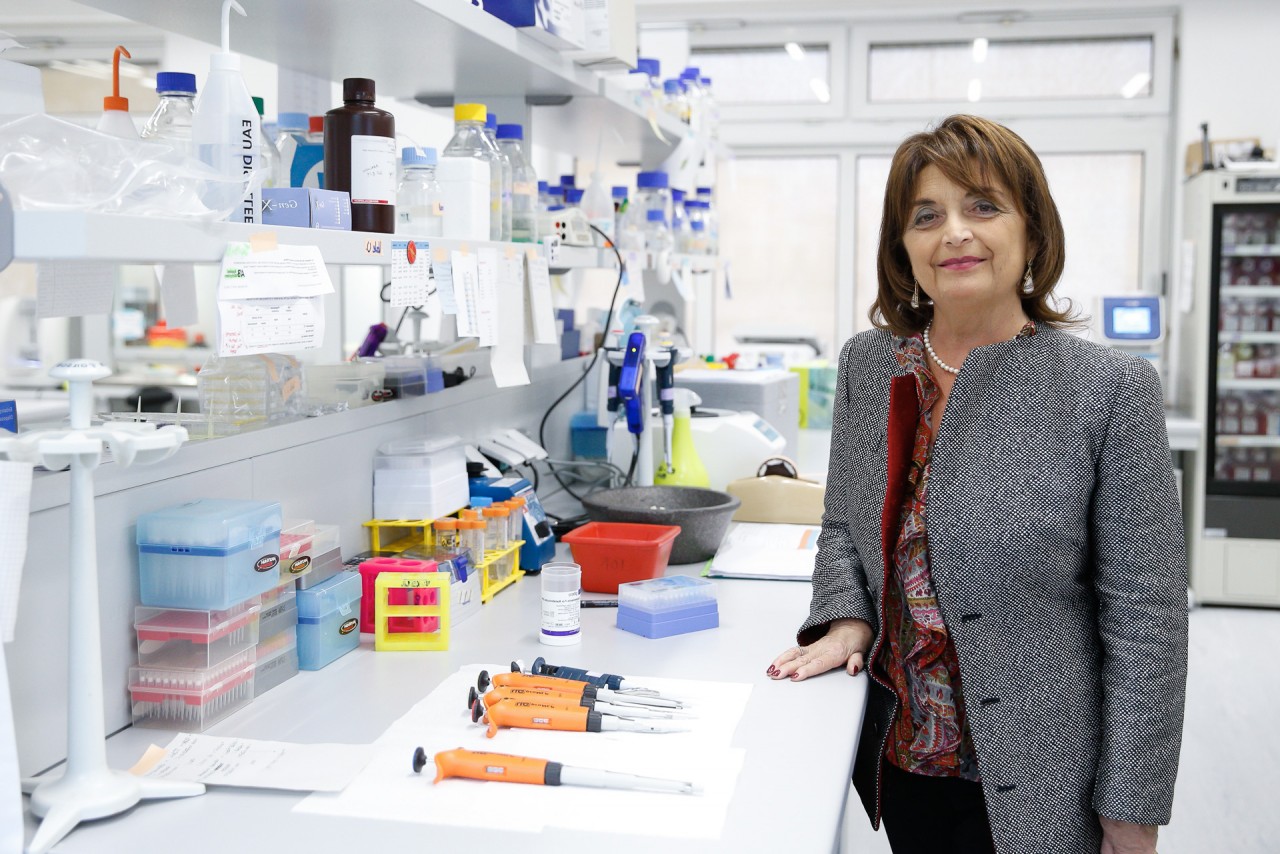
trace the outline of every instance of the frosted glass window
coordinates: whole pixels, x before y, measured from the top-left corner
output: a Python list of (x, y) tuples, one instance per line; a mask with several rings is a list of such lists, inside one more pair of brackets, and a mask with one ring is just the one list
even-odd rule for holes
[[(1066, 241), (1066, 266), (1054, 294), (1061, 299), (1070, 299), (1082, 315), (1095, 314), (1097, 298), (1104, 294), (1138, 292), (1140, 285), (1143, 155), (1136, 153), (1103, 153), (1095, 154), (1040, 154), (1063, 223)], [(877, 292), (876, 259), (884, 194), (891, 158), (887, 156), (858, 157), (856, 217), (855, 299), (858, 329), (870, 328), (867, 316)]]
[(839, 165), (836, 157), (776, 158), (738, 158), (721, 165), (717, 200), (722, 257), (731, 264), (729, 274), (732, 297), (727, 297), (723, 288), (717, 293), (715, 311), (716, 353), (733, 353), (735, 331), (779, 331), (818, 338), (829, 357), (836, 345), (836, 296)]
[(922, 44), (882, 44), (870, 46), (867, 84), (868, 100), (873, 103), (996, 101), (1076, 99), (1144, 99), (1152, 97), (1153, 41), (1151, 37), (1001, 41), (978, 39), (972, 41)]
[(807, 104), (826, 103), (830, 101), (829, 47), (824, 44), (805, 44), (789, 43), (759, 47), (697, 47), (692, 50), (689, 65), (699, 67), (702, 75), (713, 79), (713, 91), (718, 104)]

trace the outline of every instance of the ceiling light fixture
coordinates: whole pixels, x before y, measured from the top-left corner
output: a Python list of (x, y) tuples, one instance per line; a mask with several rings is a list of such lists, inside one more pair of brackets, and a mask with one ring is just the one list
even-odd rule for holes
[(980, 101), (982, 88), (981, 79), (977, 78), (972, 78), (969, 82), (967, 96), (969, 102), (976, 102)]
[(1120, 91), (1122, 96), (1126, 99), (1131, 99), (1144, 92), (1147, 88), (1151, 80), (1151, 74), (1147, 72), (1141, 72), (1136, 74), (1123, 85)]
[(987, 56), (989, 43), (987, 38), (974, 38), (972, 45), (972, 57), (974, 63), (983, 63)]
[(802, 62), (805, 57), (805, 49), (795, 41), (785, 43), (784, 47), (788, 55), (796, 62)]
[(815, 77), (810, 80), (810, 87), (819, 102), (826, 104), (831, 101), (831, 95), (829, 87), (826, 81), (820, 78)]

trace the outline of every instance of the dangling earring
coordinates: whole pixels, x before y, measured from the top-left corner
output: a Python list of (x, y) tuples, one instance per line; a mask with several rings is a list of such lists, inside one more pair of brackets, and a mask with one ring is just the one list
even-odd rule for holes
[(1035, 286), (1032, 274), (1032, 269), (1031, 262), (1029, 259), (1025, 274), (1021, 286), (1021, 292), (1025, 295), (1030, 295), (1034, 293)]
[(918, 309), (920, 305), (919, 290), (919, 282), (913, 279), (914, 288), (913, 289), (913, 293), (910, 304), (913, 309)]

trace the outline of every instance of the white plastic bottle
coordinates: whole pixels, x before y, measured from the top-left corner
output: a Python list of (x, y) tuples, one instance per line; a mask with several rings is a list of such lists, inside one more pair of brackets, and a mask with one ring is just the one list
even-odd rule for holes
[(512, 238), (512, 203), (513, 171), (511, 161), (498, 145), (496, 137), (497, 122), (496, 115), (487, 112), (484, 130), (485, 138), (495, 153), (500, 171), (493, 176), (494, 181), (493, 190), (494, 206), (490, 240), (510, 242)]
[(484, 136), (486, 110), (484, 104), (455, 104), (455, 133), (439, 158), (437, 177), (443, 194), (444, 216), (444, 237), (456, 239), (488, 240), (491, 233), (492, 172), (500, 167)]
[(160, 140), (171, 144), (189, 155), (193, 155), (192, 140), (192, 126), (196, 93), (196, 79), (194, 74), (183, 72), (159, 72), (156, 76), (156, 90), (159, 96), (159, 103), (146, 123), (141, 134), (143, 138)]
[(439, 237), (444, 235), (444, 210), (442, 189), (436, 178), (437, 153), (434, 148), (424, 148), (404, 147), (402, 151), (403, 175), (396, 195), (397, 233), (427, 237)]
[(584, 194), (581, 206), (589, 223), (602, 233), (591, 232), (597, 246), (604, 246), (615, 239), (615, 213), (611, 190), (598, 170), (592, 173), (591, 181)]
[[(261, 186), (265, 188), (272, 188), (282, 186), (287, 186), (287, 182), (283, 184), (278, 182), (281, 166), (281, 158), (279, 150), (271, 138), (264, 132), (260, 144), (260, 159), (258, 167), (264, 176)], [(261, 123), (265, 113), (265, 103), (263, 98), (253, 95), (252, 100), (259, 117)]]
[(538, 217), (539, 183), (535, 172), (523, 149), (523, 127), (518, 124), (502, 124), (497, 126), (496, 135), (499, 147), (510, 163), (512, 176), (510, 239), (514, 242), (535, 243), (538, 238)]
[(113, 56), (113, 94), (104, 98), (104, 112), (96, 126), (97, 131), (119, 137), (138, 139), (138, 132), (129, 114), (129, 99), (119, 96), (119, 63), (121, 55), (131, 59), (130, 53), (122, 46), (116, 46)]
[[(230, 13), (233, 9), (242, 16), (247, 14), (236, 0), (224, 0), (222, 7), (222, 52), (211, 55), (209, 76), (196, 102), (192, 133), (196, 156), (222, 174), (234, 178), (250, 178), (259, 166), (259, 150), (261, 142), (261, 125), (257, 111), (240, 73), (240, 59), (229, 50)], [(257, 192), (252, 187), (228, 218), (232, 222), (254, 223), (259, 221)]]

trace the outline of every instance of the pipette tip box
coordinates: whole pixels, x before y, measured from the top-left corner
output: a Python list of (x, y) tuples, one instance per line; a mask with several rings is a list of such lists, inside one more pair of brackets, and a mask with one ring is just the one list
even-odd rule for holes
[(129, 673), (129, 688), (131, 696), (133, 725), (138, 726), (201, 732), (251, 702), (255, 694), (254, 682), (256, 649), (250, 648), (214, 667), (201, 670), (184, 670), (169, 668), (131, 667)]
[(216, 666), (237, 654), (254, 647), (259, 642), (260, 608), (256, 600), (248, 600), (229, 609), (213, 611), (157, 608), (144, 606), (136, 607), (134, 625), (137, 637), (139, 666), (201, 670)]
[(257, 648), (257, 658), (255, 669), (253, 697), (257, 697), (299, 673), (299, 661), (296, 630), (287, 630), (270, 639), (260, 642)]
[(659, 638), (717, 627), (719, 623), (717, 602), (714, 583), (706, 579), (679, 575), (618, 584), (617, 627), (650, 638)]
[(359, 646), (361, 594), (361, 578), (357, 572), (343, 572), (321, 584), (299, 592), (296, 598), (298, 614), (297, 643), (300, 668), (304, 670), (319, 670)]

